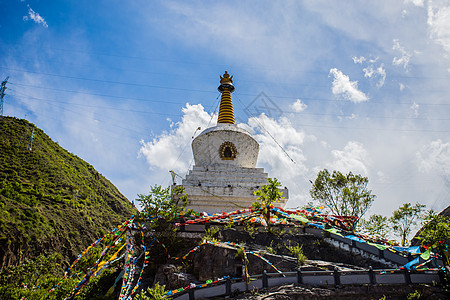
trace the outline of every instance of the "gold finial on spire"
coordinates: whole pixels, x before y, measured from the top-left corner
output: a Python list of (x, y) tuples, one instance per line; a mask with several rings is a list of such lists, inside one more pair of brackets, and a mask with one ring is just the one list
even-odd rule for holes
[(225, 71), (224, 75), (220, 77), (220, 85), (218, 89), (222, 94), (221, 99), (220, 106), (219, 110), (218, 123), (222, 123), (235, 124), (233, 107), (231, 98), (231, 94), (235, 89), (232, 83), (233, 76), (231, 76)]
[(233, 81), (232, 80), (233, 76), (230, 77), (230, 76), (227, 72), (226, 70), (224, 74), (222, 78), (222, 76), (220, 76), (220, 83), (223, 84), (232, 84)]

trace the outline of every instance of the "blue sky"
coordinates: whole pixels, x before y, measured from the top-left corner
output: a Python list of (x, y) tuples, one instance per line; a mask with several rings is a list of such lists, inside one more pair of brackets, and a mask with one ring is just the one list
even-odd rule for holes
[[(241, 126), (247, 128), (260, 143), (259, 165), (290, 189), (290, 206), (304, 205), (309, 200), (310, 180), (314, 180), (318, 171), (325, 168), (361, 174), (369, 178), (370, 186), (377, 198), (370, 212), (389, 215), (404, 202), (420, 202), (438, 211), (450, 204), (450, 5), (449, 1), (247, 1), (76, 1), (0, 0), (0, 79), (10, 76), (4, 107), (5, 115), (25, 118), (34, 123), (62, 146), (90, 163), (110, 180), (131, 200), (154, 184), (168, 185), (171, 180), (168, 171), (172, 169), (183, 177), (193, 162), (190, 144), (198, 129), (214, 125), (219, 77), (226, 70), (233, 75), (236, 88), (233, 98), (236, 116)], [(271, 134), (287, 153), (273, 141)]]

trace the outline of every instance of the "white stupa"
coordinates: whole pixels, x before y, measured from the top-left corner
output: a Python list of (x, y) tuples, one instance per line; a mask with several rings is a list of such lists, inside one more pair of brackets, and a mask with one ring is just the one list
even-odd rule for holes
[[(263, 185), (268, 184), (268, 175), (263, 168), (256, 168), (259, 150), (259, 144), (248, 132), (235, 124), (231, 94), (234, 90), (232, 78), (226, 71), (224, 75), (220, 77), (220, 85), (217, 89), (222, 93), (217, 126), (206, 129), (192, 141), (192, 147), (195, 164), (186, 177), (182, 182), (188, 197), (188, 207), (198, 212), (217, 213), (228, 212), (239, 209), (248, 208), (256, 199), (254, 192), (260, 189)], [(274, 205), (283, 207), (288, 198), (288, 189), (281, 189), (285, 198), (281, 203), (274, 203)]]

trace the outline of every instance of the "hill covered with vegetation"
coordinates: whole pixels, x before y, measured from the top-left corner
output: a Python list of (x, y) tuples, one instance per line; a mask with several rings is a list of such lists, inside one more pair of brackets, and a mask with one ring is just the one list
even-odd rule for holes
[[(63, 148), (53, 141), (39, 128), (25, 120), (8, 117), (4, 117), (0, 122), (0, 269), (8, 266), (19, 265), (28, 259), (32, 259), (42, 255), (48, 256), (57, 253), (61, 253), (64, 265), (74, 260), (78, 254), (94, 241), (137, 212), (136, 208), (123, 196), (113, 184), (95, 170), (93, 166)], [(30, 142), (32, 134), (34, 136), (32, 146)]]

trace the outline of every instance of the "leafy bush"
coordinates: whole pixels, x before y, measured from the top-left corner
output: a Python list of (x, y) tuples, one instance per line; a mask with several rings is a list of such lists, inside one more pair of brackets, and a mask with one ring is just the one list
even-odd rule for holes
[(421, 292), (417, 290), (414, 291), (416, 292), (408, 294), (407, 299), (410, 300), (418, 299), (422, 299), (422, 295), (423, 296)]
[[(75, 279), (69, 279), (61, 284), (58, 272), (59, 268), (55, 267), (62, 263), (60, 254), (55, 254), (48, 257), (41, 255), (34, 260), (28, 260), (21, 265), (13, 267), (5, 267), (0, 274), (0, 298), (3, 299), (27, 299), (61, 299), (73, 289), (75, 284)], [(58, 290), (50, 293), (49, 292), (57, 283), (59, 285)]]
[(293, 246), (289, 245), (285, 247), (290, 251), (293, 256), (297, 258), (298, 267), (299, 266), (305, 265), (304, 264), (307, 259), (307, 258), (304, 254), (302, 249), (303, 245), (300, 245), (299, 247), (298, 243), (296, 246)]
[(257, 232), (257, 229), (253, 223), (247, 221), (243, 224), (244, 228), (245, 231), (248, 232), (251, 237)]
[(277, 252), (273, 244), (273, 239), (268, 247), (267, 245), (266, 247), (266, 251), (272, 254), (277, 254)]
[(241, 258), (244, 257), (244, 252), (243, 248), (237, 248), (236, 251), (235, 257), (237, 258)]
[(218, 242), (217, 235), (218, 231), (219, 233), (219, 228), (214, 226), (208, 229), (206, 229), (205, 234), (203, 238), (203, 242), (207, 241), (214, 242), (212, 243)]
[(167, 298), (165, 289), (165, 285), (160, 286), (158, 282), (156, 282), (153, 288), (148, 288), (144, 293), (144, 291), (137, 295), (135, 299), (142, 300), (156, 300), (165, 299)]

